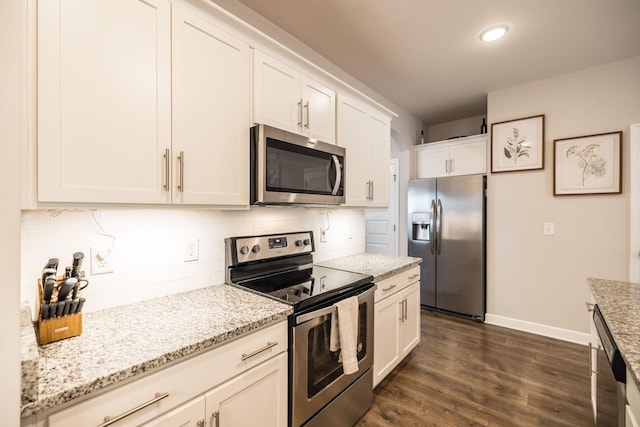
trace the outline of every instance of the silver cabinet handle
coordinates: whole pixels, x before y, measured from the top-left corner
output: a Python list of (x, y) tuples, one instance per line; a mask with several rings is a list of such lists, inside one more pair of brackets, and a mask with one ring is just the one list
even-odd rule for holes
[(298, 110), (298, 127), (300, 127), (301, 128), (303, 123), (301, 122), (303, 121), (302, 114), (302, 103), (303, 101), (301, 97), (298, 103), (297, 102)]
[(169, 191), (170, 168), (170, 151), (167, 147), (163, 155), (164, 163), (165, 171), (164, 169), (163, 184), (163, 188), (165, 191)]
[(374, 196), (375, 192), (374, 194), (374, 181), (371, 181), (371, 200), (373, 201), (375, 197)]
[(390, 290), (395, 288), (396, 287), (395, 283), (394, 285), (390, 285), (390, 286), (381, 290), (384, 292), (386, 292)]
[(592, 367), (592, 345), (590, 341), (588, 344), (588, 362), (589, 376), (590, 378), (593, 372)]
[(108, 416), (104, 416), (104, 422), (97, 427), (106, 427), (115, 423), (135, 413), (159, 401), (168, 397), (170, 393), (166, 392), (167, 393), (156, 393), (154, 398), (140, 405), (113, 418)]
[(220, 423), (220, 414), (219, 410), (217, 410), (212, 413), (212, 417), (214, 421), (214, 423), (212, 423), (215, 427), (219, 427)]
[(408, 280), (413, 280), (419, 277), (419, 273), (408, 277)]
[(257, 355), (277, 345), (279, 343), (277, 342), (268, 342), (267, 345), (259, 349), (247, 354), (243, 353), (242, 353), (241, 357), (241, 361), (244, 361)]
[(400, 306), (401, 313), (399, 318), (400, 322), (404, 322), (404, 300), (403, 300), (399, 302)]
[(406, 297), (403, 301), (403, 321), (406, 321), (407, 319), (407, 301)]
[(332, 195), (336, 195), (338, 191), (341, 184), (342, 176), (342, 168), (339, 161), (338, 157), (336, 155), (332, 155), (332, 157), (336, 171), (336, 178), (333, 189), (332, 190)]
[(445, 162), (445, 173), (448, 173), (448, 159), (446, 159)]
[(450, 159), (450, 172), (453, 172), (454, 170), (454, 166), (453, 159)]
[(310, 125), (310, 116), (309, 101), (307, 101), (304, 106), (304, 107), (306, 110), (306, 124), (303, 126), (308, 129), (309, 129)]
[(178, 156), (179, 176), (179, 181), (177, 187), (178, 191), (180, 192), (184, 192), (184, 152), (182, 151), (181, 150)]

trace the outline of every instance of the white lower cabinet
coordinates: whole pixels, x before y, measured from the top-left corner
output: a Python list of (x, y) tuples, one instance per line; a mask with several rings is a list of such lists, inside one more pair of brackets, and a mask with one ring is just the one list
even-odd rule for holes
[(74, 404), (67, 404), (64, 409), (47, 411), (37, 416), (38, 425), (51, 427), (72, 426), (190, 426), (205, 427), (222, 425), (227, 427), (254, 425), (274, 427), (285, 427), (287, 422), (287, 322), (283, 321), (184, 361), (176, 363), (168, 367)]
[(374, 372), (373, 387), (377, 386), (409, 353), (420, 342), (420, 301), (419, 266), (407, 271), (383, 280), (377, 284), (375, 308), (374, 347)]
[(251, 370), (228, 381), (205, 394), (207, 422), (206, 426), (273, 426), (285, 426), (287, 422), (287, 357), (286, 352)]
[(626, 390), (626, 396), (627, 400), (626, 411), (626, 427), (640, 427), (640, 391), (636, 383), (635, 384), (632, 374), (627, 367), (626, 379), (627, 377)]

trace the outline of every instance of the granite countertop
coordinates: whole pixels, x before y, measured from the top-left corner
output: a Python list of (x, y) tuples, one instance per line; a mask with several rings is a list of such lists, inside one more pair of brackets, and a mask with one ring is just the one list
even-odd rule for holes
[(636, 384), (640, 389), (640, 283), (634, 283), (602, 279), (588, 278), (587, 282), (590, 288), (618, 347)]
[[(211, 348), (226, 341), (278, 321), (286, 319), (293, 310), (288, 305), (226, 285), (216, 285), (210, 287), (96, 312), (86, 313), (83, 317), (83, 333), (79, 336), (44, 345), (36, 349), (39, 353), (36, 365), (26, 364), (37, 371), (37, 392), (32, 401), (22, 403), (21, 416), (26, 417), (91, 393), (197, 352)], [(22, 337), (22, 360), (32, 360), (31, 344), (25, 342), (29, 337)], [(34, 377), (34, 372), (23, 372), (23, 376)]]
[(317, 263), (318, 265), (343, 270), (372, 275), (375, 283), (382, 280), (418, 265), (422, 262), (422, 258), (399, 256), (394, 256), (366, 253), (338, 258)]

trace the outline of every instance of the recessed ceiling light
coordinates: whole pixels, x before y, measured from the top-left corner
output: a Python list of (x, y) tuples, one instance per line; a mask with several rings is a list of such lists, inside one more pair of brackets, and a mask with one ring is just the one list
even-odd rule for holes
[(509, 29), (508, 25), (500, 24), (502, 25), (497, 25), (489, 28), (483, 31), (480, 35), (480, 39), (486, 42), (494, 41), (502, 37), (506, 34)]

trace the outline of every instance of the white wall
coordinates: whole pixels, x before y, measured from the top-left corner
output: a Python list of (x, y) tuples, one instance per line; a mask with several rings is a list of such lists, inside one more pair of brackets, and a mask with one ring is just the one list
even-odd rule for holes
[[(488, 250), (487, 303), (488, 321), (585, 342), (589, 327), (584, 303), (589, 298), (586, 277), (598, 277), (625, 280), (627, 276), (629, 233), (628, 223), (629, 143), (629, 124), (640, 122), (640, 57), (491, 93), (488, 97), (488, 122), (491, 123), (545, 113), (545, 170), (491, 174), (488, 178)], [(553, 139), (624, 130), (623, 153), (623, 193), (619, 195), (570, 196), (553, 197)], [(543, 236), (543, 222), (555, 222), (555, 236)]]
[[(95, 211), (96, 217), (106, 232), (116, 236), (112, 257), (115, 273), (92, 276), (89, 261), (91, 246), (110, 247), (112, 239), (103, 235), (88, 210), (50, 211), (27, 211), (22, 214), (22, 274), (21, 291), (23, 300), (35, 301), (36, 281), (46, 261), (53, 256), (60, 259), (59, 274), (64, 273), (64, 267), (71, 264), (72, 254), (80, 250), (88, 258), (82, 266), (91, 284), (85, 289), (86, 311), (93, 311), (222, 283), (225, 279), (224, 237), (306, 230), (314, 231), (316, 250), (313, 260), (317, 261), (364, 252), (364, 211), (353, 209), (328, 210), (287, 207), (255, 207), (247, 211), (225, 211), (172, 208), (162, 209), (117, 209)], [(184, 248), (187, 239), (199, 239), (199, 261), (184, 262)], [(319, 242), (320, 228), (328, 227), (327, 242)]]
[(18, 426), (20, 419), (21, 379), (19, 333), (19, 275), (20, 255), (18, 250), (20, 242), (20, 163), (20, 145), (23, 121), (22, 84), (22, 34), (24, 1), (1, 1), (0, 6), (0, 56), (2, 63), (0, 70), (0, 129), (0, 158), (4, 160), (0, 172), (0, 177), (2, 184), (2, 207), (0, 211), (0, 264), (3, 306), (0, 312), (0, 340), (2, 347), (0, 354), (0, 375), (2, 379), (0, 387), (0, 425), (9, 427)]
[(427, 142), (446, 140), (453, 137), (468, 136), (480, 134), (482, 123), (486, 115), (481, 115), (477, 116), (471, 117), (434, 125), (428, 127), (425, 137)]

